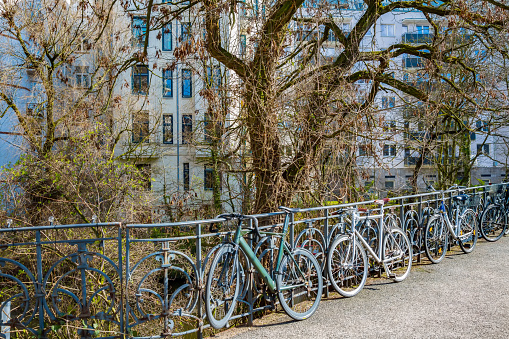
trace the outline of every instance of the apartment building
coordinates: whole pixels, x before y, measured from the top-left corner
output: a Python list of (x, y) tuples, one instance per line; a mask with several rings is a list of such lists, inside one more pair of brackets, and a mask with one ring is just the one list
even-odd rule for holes
[[(147, 173), (147, 187), (163, 202), (188, 194), (195, 196), (201, 203), (211, 201), (213, 170), (208, 162), (211, 153), (207, 151), (204, 129), (208, 104), (201, 91), (205, 88), (221, 81), (236, 81), (235, 77), (218, 64), (211, 61), (205, 64), (190, 55), (184, 59), (174, 56), (181, 46), (204, 37), (199, 18), (183, 14), (179, 19), (149, 33), (147, 59), (120, 75), (114, 93), (122, 99), (122, 107), (112, 111), (115, 130), (126, 130), (117, 151), (124, 161), (133, 162)], [(411, 145), (426, 138), (426, 132), (412, 118), (402, 93), (384, 92), (377, 97), (376, 103), (385, 122), (384, 138), (375, 142), (358, 139), (357, 164), (368, 174), (358, 182), (380, 190), (399, 190), (406, 189), (419, 155), (416, 147)], [(361, 51), (382, 50), (395, 43), (415, 44), (430, 41), (434, 32), (425, 17), (418, 11), (399, 10), (383, 15), (362, 40)], [(505, 178), (508, 153), (504, 136), (491, 136), (483, 120), (473, 122), (478, 128), (471, 136), (471, 155), (481, 151), (471, 172), (472, 183), (481, 178), (484, 182), (499, 182)], [(225, 23), (222, 28), (224, 42), (240, 57), (250, 57), (249, 22), (258, 6), (244, 6), (239, 6), (239, 20)], [(147, 26), (144, 12), (130, 11), (129, 15), (123, 14), (122, 21), (129, 28), (124, 38), (130, 40), (134, 51), (143, 49)], [(340, 1), (341, 7), (332, 14), (345, 32), (352, 29), (363, 13), (363, 1)], [(415, 82), (415, 72), (424, 65), (418, 57), (404, 55), (393, 60), (395, 77)], [(82, 62), (71, 74), (79, 84), (91, 81), (85, 57), (81, 57)], [(430, 159), (426, 159), (421, 173), (433, 181), (437, 174)], [(323, 55), (331, 59), (338, 54), (332, 36), (329, 43), (323, 46)], [(32, 81), (29, 71), (21, 76), (20, 85), (32, 92), (36, 82)], [(12, 130), (16, 122), (9, 113), (1, 121), (0, 129)], [(294, 31), (303, 33), (320, 28), (294, 23)], [(358, 82), (359, 98), (369, 87), (369, 81)], [(24, 106), (28, 115), (35, 111), (34, 103), (28, 99)], [(6, 155), (13, 155), (11, 151), (1, 151), (0, 163), (8, 161)], [(12, 141), (1, 135), (3, 142), (0, 150), (5, 150)], [(228, 188), (238, 189), (234, 178)], [(315, 4), (304, 5), (303, 12)], [(223, 183), (231, 179), (223, 177)]]

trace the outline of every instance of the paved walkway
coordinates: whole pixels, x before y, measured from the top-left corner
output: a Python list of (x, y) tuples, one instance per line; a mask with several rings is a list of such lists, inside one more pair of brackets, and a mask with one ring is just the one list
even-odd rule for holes
[(413, 267), (410, 276), (402, 283), (394, 283), (386, 279), (374, 279), (355, 297), (347, 299), (335, 296), (322, 301), (317, 311), (310, 319), (299, 322), (292, 321), (283, 313), (278, 312), (255, 322), (255, 326), (250, 328), (243, 327), (227, 330), (215, 338), (269, 338), (273, 339), (296, 338), (488, 338), (509, 338), (509, 236), (495, 243), (488, 243), (480, 239), (474, 252), (466, 255), (456, 250), (448, 254), (439, 265), (430, 264), (426, 261)]

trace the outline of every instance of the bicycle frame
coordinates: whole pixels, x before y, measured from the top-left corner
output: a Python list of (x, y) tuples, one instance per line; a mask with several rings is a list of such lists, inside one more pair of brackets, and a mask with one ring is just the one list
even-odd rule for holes
[[(380, 219), (379, 227), (378, 246), (378, 253), (376, 253), (362, 236), (355, 226), (352, 231), (353, 241), (353, 247), (354, 255), (356, 248), (355, 243), (358, 239), (361, 242), (365, 249), (367, 249), (369, 253), (377, 263), (381, 263), (385, 265), (385, 263), (394, 260), (395, 256), (387, 259), (383, 259), (383, 235), (387, 234), (390, 236), (391, 232), (386, 232), (385, 227), (383, 219), (384, 215), (383, 204), (380, 208), (380, 214), (373, 215), (369, 215), (362, 217), (360, 217), (357, 211), (353, 211), (353, 220), (352, 224), (355, 225), (358, 220), (376, 219)], [(403, 256), (403, 254), (400, 255)]]
[(439, 210), (439, 213), (445, 221), (450, 234), (452, 235), (453, 239), (457, 240), (461, 238), (461, 236), (458, 236), (459, 228), (460, 211), (458, 207), (455, 210), (455, 222), (454, 227), (452, 224), (446, 211), (444, 201), (444, 195), (442, 192), (442, 198)]
[[(240, 220), (234, 236), (233, 241), (236, 245), (240, 246), (248, 259), (253, 266), (259, 273), (266, 284), (273, 293), (279, 290), (278, 289), (276, 283), (269, 273), (258, 259), (248, 243), (242, 236), (246, 234), (250, 232), (250, 231), (242, 229), (242, 221)], [(289, 213), (286, 213), (283, 225), (283, 233), (269, 232), (259, 232), (263, 234), (281, 236), (281, 242), (279, 246), (275, 272), (279, 270), (281, 262), (282, 261), (284, 252), (291, 254), (291, 251), (285, 243), (284, 239), (288, 232), (289, 221), (290, 219)], [(290, 285), (282, 287), (280, 290), (293, 289), (293, 288), (305, 285), (304, 283), (297, 285)], [(299, 273), (304, 279), (304, 274), (296, 264), (296, 267)], [(288, 256), (296, 263), (292, 255)]]

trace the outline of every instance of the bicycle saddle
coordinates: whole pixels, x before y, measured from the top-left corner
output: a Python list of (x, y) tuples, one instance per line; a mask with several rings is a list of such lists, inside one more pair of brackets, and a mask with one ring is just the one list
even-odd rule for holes
[(391, 200), (389, 199), (391, 198), (383, 198), (385, 199), (375, 200), (374, 202), (379, 205), (382, 206)]
[(469, 199), (469, 195), (465, 194), (460, 194), (462, 195), (458, 195), (451, 198), (456, 201), (461, 201), (461, 202), (465, 201)]

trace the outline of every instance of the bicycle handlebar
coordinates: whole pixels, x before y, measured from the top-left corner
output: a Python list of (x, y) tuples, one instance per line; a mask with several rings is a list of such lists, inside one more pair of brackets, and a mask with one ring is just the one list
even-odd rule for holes
[(258, 220), (256, 217), (249, 215), (238, 214), (232, 213), (228, 213), (230, 214), (222, 214), (217, 216), (216, 219), (222, 218), (223, 219), (228, 220), (235, 219), (239, 220), (239, 225), (241, 224), (243, 219), (249, 219), (253, 221), (254, 230), (257, 236), (261, 238), (260, 229), (259, 231), (258, 224)]

